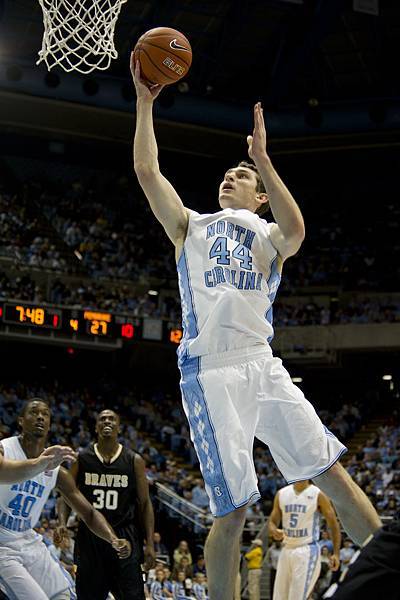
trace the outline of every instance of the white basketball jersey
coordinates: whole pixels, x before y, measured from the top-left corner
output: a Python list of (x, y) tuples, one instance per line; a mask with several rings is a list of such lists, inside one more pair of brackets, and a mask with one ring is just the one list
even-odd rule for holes
[(201, 215), (195, 212), (190, 213), (187, 235), (178, 265), (178, 271), (184, 332), (178, 353), (181, 364), (185, 359), (268, 343), (273, 339), (272, 306), (280, 281), (282, 262), (270, 239), (271, 226), (257, 215), (245, 209), (225, 209), (217, 213)]
[[(25, 532), (33, 528), (38, 521), (44, 506), (52, 490), (56, 485), (59, 467), (55, 469), (38, 474), (33, 478), (20, 483), (12, 484), (0, 484), (0, 542), (23, 536)], [(2, 440), (1, 444), (4, 450), (4, 458), (14, 460), (26, 460), (27, 458), (22, 448), (18, 437), (11, 437)]]
[(300, 494), (296, 494), (293, 484), (279, 490), (279, 503), (282, 513), (282, 525), (284, 533), (283, 545), (290, 547), (297, 547), (302, 545), (306, 545), (319, 540), (319, 524), (320, 516), (318, 510), (318, 498), (320, 491), (318, 487), (311, 485), (304, 490)]

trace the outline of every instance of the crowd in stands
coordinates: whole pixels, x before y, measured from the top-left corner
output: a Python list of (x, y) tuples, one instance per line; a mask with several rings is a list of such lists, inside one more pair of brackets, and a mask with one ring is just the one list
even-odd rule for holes
[[(34, 302), (48, 302), (53, 304), (100, 309), (116, 312), (126, 312), (138, 317), (164, 318), (179, 323), (182, 315), (178, 296), (172, 292), (161, 297), (145, 293), (139, 294), (126, 284), (106, 283), (88, 280), (75, 283), (64, 281), (58, 277), (52, 279), (45, 289), (43, 285), (38, 285), (26, 271), (13, 278), (7, 275), (4, 271), (0, 271), (0, 299), (17, 299)], [(274, 327), (318, 325), (379, 323), (388, 322), (400, 322), (400, 299), (394, 297), (354, 298), (338, 302), (336, 299), (327, 304), (318, 304), (318, 297), (309, 299), (299, 298), (297, 303), (289, 302), (283, 297), (278, 297), (274, 305)]]
[(85, 185), (80, 181), (75, 181), (65, 189), (42, 189), (38, 199), (40, 206), (59, 234), (73, 251), (78, 251), (82, 258), (83, 265), (91, 276), (133, 280), (137, 281), (144, 277), (157, 277), (163, 279), (173, 276), (175, 271), (172, 248), (162, 234), (161, 227), (150, 214), (148, 206), (142, 201), (138, 203), (134, 202), (127, 178), (122, 177), (110, 185), (108, 190), (99, 190), (94, 187)]
[[(66, 270), (67, 266), (59, 251), (59, 245), (54, 243), (43, 230), (43, 219), (66, 248), (70, 249), (71, 260), (77, 261), (76, 256), (81, 257), (82, 265), (89, 276), (136, 281), (155, 277), (163, 280), (176, 277), (172, 246), (152, 214), (142, 193), (134, 192), (134, 177), (117, 176), (105, 172), (74, 179), (72, 172), (65, 180), (53, 181), (43, 173), (41, 177), (31, 174), (10, 189), (0, 180), (0, 224), (2, 229), (1, 252), (18, 256), (25, 264), (60, 271)], [(285, 263), (282, 291), (292, 293), (300, 288), (327, 286), (350, 290), (390, 291), (398, 280), (400, 247), (399, 242), (400, 212), (396, 203), (383, 202), (377, 217), (372, 220), (360, 199), (363, 193), (372, 194), (371, 190), (358, 190), (359, 197), (349, 206), (346, 201), (331, 203), (328, 215), (319, 200), (304, 202), (302, 207), (307, 225), (307, 237), (297, 257)], [(210, 210), (209, 206), (202, 206), (194, 188), (187, 195), (187, 205), (198, 211)], [(320, 191), (308, 189), (300, 192), (309, 198), (318, 198)], [(37, 216), (32, 215), (33, 205), (37, 211)]]
[[(180, 318), (179, 302), (174, 294), (162, 303), (144, 293), (133, 292), (130, 284), (142, 284), (154, 278), (166, 282), (176, 278), (173, 249), (142, 196), (134, 197), (130, 180), (126, 176), (104, 182), (73, 180), (64, 183), (34, 180), (25, 181), (16, 193), (9, 193), (0, 180), (0, 255), (7, 256), (21, 267), (54, 271), (59, 275), (44, 288), (24, 273), (15, 281), (0, 273), (0, 295), (34, 301), (41, 301), (132, 313), (136, 316), (161, 317), (176, 321)], [(287, 301), (284, 295), (295, 293), (303, 288), (333, 286), (338, 290), (351, 289), (370, 291), (390, 290), (398, 276), (398, 262), (393, 258), (399, 251), (399, 210), (396, 204), (384, 205), (379, 220), (373, 221), (365, 214), (348, 214), (344, 206), (335, 206), (326, 224), (326, 213), (304, 206), (306, 217), (309, 210), (312, 226), (307, 229), (307, 236), (299, 255), (284, 264), (284, 274), (274, 313), (276, 326), (323, 325), (334, 324), (400, 322), (400, 300), (387, 297), (357, 297), (328, 302), (319, 302), (318, 297), (300, 299), (295, 305)], [(62, 276), (79, 267), (85, 275), (78, 283), (64, 282)], [(383, 218), (388, 225), (383, 236), (379, 226)], [(371, 246), (371, 239), (380, 239), (380, 244)], [(66, 261), (62, 247), (71, 257)], [(351, 225), (357, 216), (357, 229)], [(387, 261), (388, 248), (393, 260)]]
[(9, 194), (2, 190), (0, 181), (0, 229), (1, 233), (0, 246), (0, 256), (5, 256), (12, 259), (19, 263), (29, 267), (63, 272), (67, 272), (67, 263), (54, 243), (43, 232), (43, 228), (36, 217), (29, 215), (28, 201), (23, 194), (16, 195)]

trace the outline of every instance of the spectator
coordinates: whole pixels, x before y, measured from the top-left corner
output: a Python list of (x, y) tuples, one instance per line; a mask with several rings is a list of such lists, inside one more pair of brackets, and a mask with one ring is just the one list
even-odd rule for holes
[(172, 598), (173, 596), (173, 585), (171, 579), (171, 572), (169, 568), (170, 567), (164, 567), (163, 570), (164, 571), (163, 588), (164, 596), (167, 598)]
[(318, 543), (319, 543), (320, 549), (322, 552), (322, 547), (325, 546), (327, 547), (330, 554), (334, 553), (333, 552), (333, 544), (330, 538), (330, 533), (326, 530), (322, 530), (321, 535), (321, 537)]
[(175, 578), (173, 575), (173, 600), (185, 600), (189, 598), (191, 589), (191, 581), (187, 579), (184, 571), (177, 571)]
[(174, 565), (178, 567), (180, 565), (182, 558), (186, 558), (188, 562), (188, 565), (192, 565), (192, 555), (191, 555), (187, 541), (183, 540), (181, 541), (180, 541), (178, 546), (174, 551), (173, 555)]
[[(160, 533), (156, 532), (154, 532), (153, 537), (154, 547), (155, 553), (157, 558), (161, 558), (163, 561), (167, 555), (168, 557), (168, 551), (164, 543), (162, 543)], [(168, 560), (169, 562), (169, 557)]]
[(194, 566), (193, 567), (193, 573), (195, 577), (198, 573), (202, 573), (205, 577), (206, 575), (206, 570), (205, 559), (203, 555), (199, 555)]
[(163, 592), (164, 571), (162, 567), (155, 568), (155, 579), (150, 585), (150, 598), (153, 600), (160, 600), (166, 597)]
[(345, 539), (343, 542), (343, 546), (340, 551), (340, 557), (341, 565), (340, 569), (342, 573), (349, 565), (353, 556), (354, 556), (355, 552), (355, 550), (350, 539)]
[(247, 562), (248, 574), (248, 580), (249, 600), (260, 600), (260, 580), (262, 572), (263, 554), (262, 548), (263, 544), (262, 540), (256, 537), (253, 541), (249, 551), (244, 556)]
[(203, 573), (198, 572), (195, 577), (194, 582), (192, 588), (192, 594), (196, 600), (207, 600), (207, 590), (205, 577)]

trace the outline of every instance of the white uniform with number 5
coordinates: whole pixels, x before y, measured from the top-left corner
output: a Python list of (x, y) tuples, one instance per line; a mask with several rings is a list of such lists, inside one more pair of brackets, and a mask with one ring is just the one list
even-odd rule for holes
[[(66, 573), (59, 562), (51, 555), (41, 536), (32, 529), (37, 523), (44, 506), (57, 481), (59, 467), (53, 470), (44, 472), (29, 480), (16, 484), (0, 484), (0, 587), (10, 600), (46, 600), (54, 597), (70, 588), (70, 582)], [(5, 458), (16, 460), (27, 460), (26, 456), (17, 437), (10, 437), (1, 441)]]
[(282, 526), (284, 534), (283, 547), (279, 557), (273, 595), (273, 600), (306, 600), (310, 595), (319, 576), (321, 567), (319, 541), (319, 523), (318, 498), (320, 491), (316, 486), (310, 485), (300, 493), (296, 493), (292, 484), (278, 491), (279, 506), (282, 513)]

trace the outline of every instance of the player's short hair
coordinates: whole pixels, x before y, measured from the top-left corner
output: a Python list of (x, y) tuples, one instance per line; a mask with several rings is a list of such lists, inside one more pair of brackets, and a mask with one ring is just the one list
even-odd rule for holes
[(20, 416), (23, 417), (25, 416), (27, 410), (31, 403), (36, 402), (40, 402), (46, 404), (48, 407), (50, 411), (51, 409), (51, 405), (49, 400), (38, 397), (32, 397), (34, 398), (27, 399), (23, 404), (20, 412)]
[[(247, 161), (240, 161), (237, 166), (247, 168), (253, 171), (256, 175), (257, 182), (256, 191), (259, 194), (265, 194), (266, 190), (264, 184), (257, 168), (255, 164)], [(257, 215), (262, 216), (270, 210), (269, 204), (268, 202), (260, 205), (258, 209), (255, 211)]]

